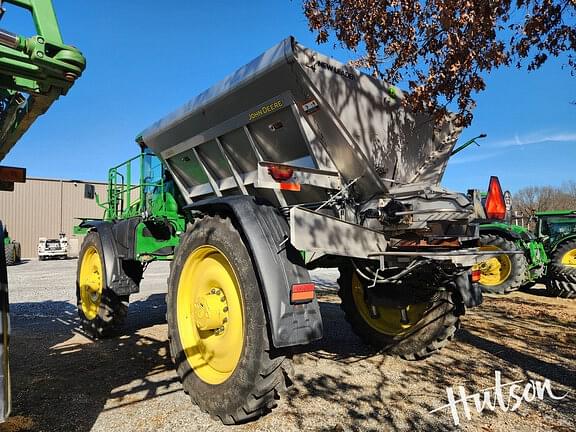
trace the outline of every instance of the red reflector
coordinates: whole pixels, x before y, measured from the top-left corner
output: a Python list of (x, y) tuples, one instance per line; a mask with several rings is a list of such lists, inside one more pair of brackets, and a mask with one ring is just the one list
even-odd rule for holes
[(303, 284), (296, 284), (292, 285), (291, 290), (291, 303), (305, 303), (313, 300), (315, 293), (315, 285), (312, 283), (307, 283)]
[(294, 174), (294, 170), (289, 167), (273, 165), (268, 167), (268, 172), (273, 179), (278, 182), (288, 181)]
[(489, 219), (497, 219), (501, 220), (505, 219), (506, 213), (506, 206), (504, 198), (498, 177), (494, 176), (491, 176), (489, 185), (488, 192), (485, 204), (486, 214)]
[(481, 277), (481, 270), (477, 269), (473, 269), (471, 273), (471, 278), (472, 282), (479, 282)]

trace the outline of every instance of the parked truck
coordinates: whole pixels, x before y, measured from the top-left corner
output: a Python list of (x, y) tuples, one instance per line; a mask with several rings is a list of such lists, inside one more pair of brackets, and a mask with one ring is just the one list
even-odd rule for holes
[(339, 291), (345, 316), (355, 333), (374, 347), (410, 360), (423, 359), (437, 352), (452, 339), (466, 308), (480, 305), (482, 298), (477, 282), (481, 273), (472, 266), (500, 252), (480, 251), (476, 210), (481, 207), (479, 194), (465, 196), (439, 186), (460, 129), (448, 120), (439, 127), (430, 116), (407, 111), (402, 105), (403, 92), (287, 38), (140, 134), (136, 139), (142, 151), (137, 158), (111, 170), (103, 220), (85, 220), (81, 226), (89, 229), (80, 251), (77, 276), (78, 313), (87, 332), (95, 338), (113, 334), (127, 315), (129, 296), (137, 292), (146, 264), (154, 260), (171, 260), (167, 299), (167, 315), (171, 353), (184, 388), (195, 404), (228, 425), (249, 420), (270, 411), (291, 381), (290, 348), (308, 344), (322, 337), (323, 324), (310, 269), (335, 268), (340, 270)]
[(60, 233), (58, 238), (49, 238), (43, 237), (39, 238), (37, 249), (38, 257), (40, 261), (47, 259), (52, 258), (66, 259), (68, 257), (69, 247), (68, 240), (65, 233)]

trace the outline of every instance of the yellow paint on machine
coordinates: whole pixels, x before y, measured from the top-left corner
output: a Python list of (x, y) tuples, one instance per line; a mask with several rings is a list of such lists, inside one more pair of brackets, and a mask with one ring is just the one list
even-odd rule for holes
[(204, 245), (194, 250), (187, 258), (180, 276), (177, 297), (177, 319), (179, 336), (186, 357), (195, 374), (206, 383), (214, 385), (223, 383), (232, 375), (240, 359), (244, 343), (244, 316), (240, 284), (230, 263), (224, 254), (214, 246)]

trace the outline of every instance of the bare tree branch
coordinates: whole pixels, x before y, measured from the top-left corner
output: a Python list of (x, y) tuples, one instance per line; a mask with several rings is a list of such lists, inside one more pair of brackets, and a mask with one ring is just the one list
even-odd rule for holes
[(453, 105), (458, 113), (458, 119), (465, 127), (471, 123), (475, 95), (485, 89), (484, 77), (492, 70), (511, 64), (531, 70), (538, 69), (551, 57), (566, 55), (566, 63), (572, 74), (576, 73), (576, 0), (419, 0), (303, 0), (303, 6), (311, 31), (316, 32), (318, 43), (326, 43), (332, 34), (346, 47), (359, 53), (358, 63), (373, 71), (375, 75), (394, 85), (404, 80), (408, 82), (410, 93), (404, 102), (417, 111), (438, 114), (439, 120), (447, 113), (446, 106)]

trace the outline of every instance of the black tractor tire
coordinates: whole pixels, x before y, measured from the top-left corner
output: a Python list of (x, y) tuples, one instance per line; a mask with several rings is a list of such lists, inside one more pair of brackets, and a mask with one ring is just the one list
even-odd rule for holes
[(571, 299), (576, 299), (576, 283), (568, 282), (567, 281), (550, 278), (546, 279), (546, 291), (550, 296)]
[[(92, 230), (86, 236), (82, 244), (78, 259), (76, 285), (76, 289), (78, 313), (81, 321), (82, 327), (88, 336), (94, 339), (106, 338), (115, 335), (124, 323), (128, 312), (129, 296), (119, 296), (106, 286), (105, 277), (104, 257), (98, 232)], [(84, 312), (82, 305), (82, 300), (80, 282), (80, 276), (81, 268), (86, 251), (91, 247), (95, 248), (98, 253), (103, 271), (101, 275), (101, 282), (103, 285), (98, 310), (96, 316), (92, 317), (87, 317)]]
[[(275, 351), (269, 338), (263, 299), (251, 256), (240, 233), (235, 227), (230, 217), (206, 216), (188, 226), (175, 253), (168, 282), (167, 309), (167, 317), (171, 355), (185, 391), (199, 408), (227, 425), (247, 422), (265, 414), (277, 405), (278, 400), (291, 383), (292, 368), (291, 359), (286, 354)], [(178, 293), (180, 279), (188, 258), (202, 246), (215, 247), (227, 259), (237, 278), (242, 307), (243, 325), (242, 351), (234, 368), (223, 382), (211, 384), (201, 378), (189, 361), (183, 347), (178, 325)]]
[(17, 263), (16, 250), (15, 245), (12, 243), (8, 243), (10, 244), (5, 245), (5, 251), (6, 265), (9, 266), (14, 265)]
[(533, 281), (526, 283), (519, 288), (520, 291), (525, 292), (530, 292), (531, 289), (535, 286), (537, 282)]
[[(526, 257), (522, 254), (513, 254), (507, 256), (510, 261), (511, 266), (510, 275), (501, 283), (497, 285), (484, 285), (480, 280), (479, 285), (483, 292), (498, 294), (504, 294), (518, 290), (525, 284), (528, 265)], [(519, 250), (513, 242), (498, 235), (492, 234), (484, 234), (480, 236), (480, 246), (494, 246), (502, 250), (506, 250), (515, 251)]]
[(576, 266), (569, 266), (562, 264), (562, 259), (565, 254), (570, 251), (576, 249), (576, 239), (571, 239), (560, 244), (551, 254), (547, 274), (552, 279), (568, 282), (576, 284)]
[(21, 261), (21, 244), (18, 242), (12, 242), (15, 248), (15, 257), (16, 263), (20, 263)]
[(368, 345), (392, 355), (396, 355), (404, 359), (413, 361), (424, 359), (438, 352), (452, 341), (457, 330), (460, 326), (459, 314), (451, 298), (451, 293), (445, 290), (434, 293), (430, 299), (428, 308), (424, 316), (414, 326), (409, 332), (398, 336), (393, 336), (379, 332), (368, 324), (357, 308), (352, 292), (352, 280), (355, 271), (352, 266), (341, 266), (340, 271), (340, 276), (338, 280), (339, 289), (338, 293), (341, 299), (341, 308), (345, 314), (345, 318), (350, 325), (354, 333)]

